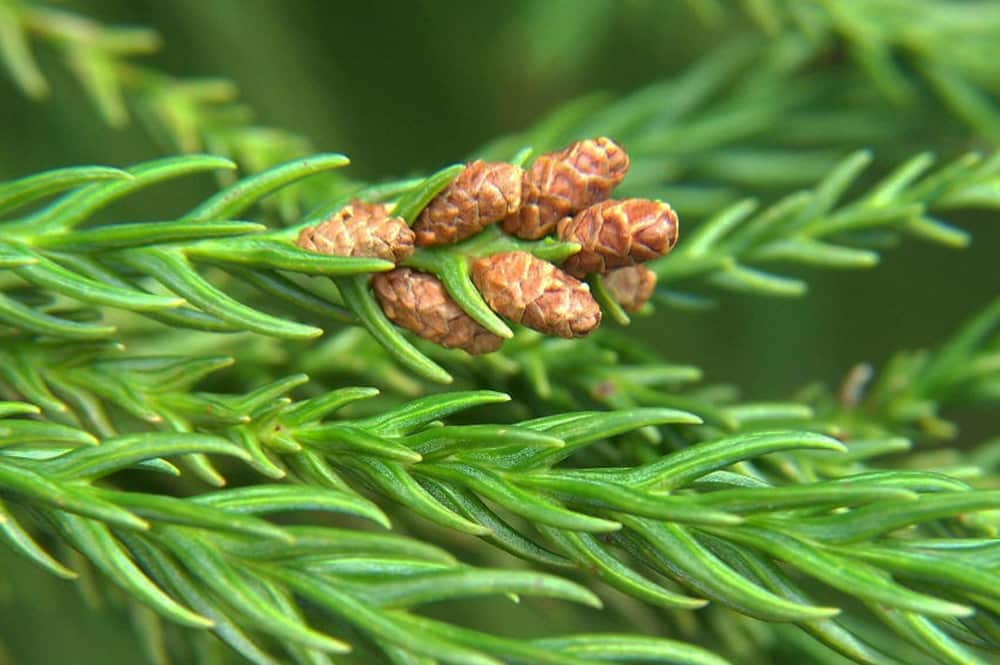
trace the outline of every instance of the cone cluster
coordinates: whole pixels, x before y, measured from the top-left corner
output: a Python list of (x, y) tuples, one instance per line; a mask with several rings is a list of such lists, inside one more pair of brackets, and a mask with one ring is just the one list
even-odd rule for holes
[[(473, 261), (470, 276), (488, 306), (501, 316), (544, 333), (568, 338), (586, 336), (601, 323), (601, 310), (583, 279), (592, 274), (604, 275), (606, 290), (628, 311), (637, 311), (650, 299), (657, 278), (643, 263), (667, 254), (678, 240), (678, 218), (667, 203), (642, 199), (612, 200), (610, 195), (629, 169), (629, 155), (610, 138), (597, 138), (575, 142), (561, 151), (540, 155), (527, 171), (511, 164), (473, 161), (422, 210), (411, 230), (402, 218), (392, 216), (389, 206), (355, 201), (317, 226), (304, 229), (297, 240), (300, 247), (325, 254), (380, 258), (400, 264), (418, 248), (459, 243), (494, 223), (518, 238), (536, 240), (553, 234), (560, 240), (577, 244), (582, 248), (560, 267), (522, 251), (496, 253)], [(469, 317), (435, 276), (403, 267), (373, 277), (373, 291), (387, 317), (398, 325), (446, 348), (461, 348), (473, 355), (498, 350), (503, 340)]]
[[(605, 275), (609, 292), (627, 311), (637, 311), (649, 300), (655, 286), (656, 275), (640, 264), (664, 255), (672, 249), (678, 239), (678, 217), (667, 203), (642, 199), (613, 200), (609, 197), (627, 174), (630, 162), (626, 151), (611, 139), (601, 137), (576, 142), (562, 150), (541, 155), (523, 175), (521, 208), (502, 222), (504, 231), (525, 239), (539, 239), (554, 233), (559, 240), (580, 244), (580, 251), (566, 260), (561, 268), (571, 276), (582, 279), (591, 274)], [(576, 300), (583, 318), (584, 298), (579, 296)]]

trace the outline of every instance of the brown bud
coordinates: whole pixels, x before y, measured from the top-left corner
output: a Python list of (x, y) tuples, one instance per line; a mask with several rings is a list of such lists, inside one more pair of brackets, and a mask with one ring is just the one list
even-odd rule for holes
[(476, 261), (472, 266), (471, 275), (474, 282), (491, 308), (508, 319), (547, 334), (568, 338), (586, 336), (600, 324), (601, 310), (591, 294), (587, 285), (568, 275), (552, 264), (528, 253), (519, 251), (496, 254)]
[(608, 199), (612, 191), (623, 179), (629, 167), (629, 158), (623, 149), (610, 139), (604, 137), (576, 142), (561, 151), (540, 155), (525, 174), (522, 205), (519, 211), (505, 219), (503, 225), (504, 230), (525, 239), (537, 239), (549, 234), (561, 219), (574, 214), (598, 202)]
[(581, 250), (566, 261), (563, 267), (570, 273), (579, 276), (591, 273), (604, 274), (611, 270), (640, 263), (663, 256), (672, 249), (678, 239), (678, 218), (669, 205), (663, 202), (640, 199), (630, 199), (622, 201), (610, 200), (589, 207), (574, 218), (561, 220), (556, 233), (561, 240), (581, 244)]
[(643, 265), (637, 265), (613, 270), (604, 277), (604, 285), (611, 296), (628, 312), (636, 312), (651, 298), (657, 280), (656, 273)]
[(414, 252), (414, 234), (402, 218), (389, 216), (388, 207), (384, 204), (375, 204), (355, 200), (319, 225), (303, 229), (298, 236), (297, 245), (305, 250), (337, 256), (379, 258), (397, 263), (409, 257)]
[(413, 227), (416, 233), (416, 243), (421, 246), (448, 244), (458, 242), (477, 233), (490, 224), (496, 223), (519, 209), (522, 196), (522, 170), (516, 166), (504, 163), (490, 163), (477, 160), (468, 164), (452, 183), (433, 199), (421, 213)]
[(466, 314), (449, 295), (441, 282), (432, 275), (401, 267), (388, 272), (376, 273), (373, 278), (374, 291), (387, 317), (398, 325), (411, 331), (423, 338), (447, 348), (460, 348), (473, 355), (496, 351), (502, 344), (502, 338), (486, 330)]

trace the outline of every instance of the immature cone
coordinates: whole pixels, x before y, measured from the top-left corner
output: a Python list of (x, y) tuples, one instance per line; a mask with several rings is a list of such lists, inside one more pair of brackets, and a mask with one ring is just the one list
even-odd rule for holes
[(657, 279), (656, 274), (646, 266), (637, 265), (618, 269), (609, 272), (604, 278), (604, 286), (612, 297), (628, 312), (636, 312), (651, 298)]
[(600, 324), (601, 310), (591, 294), (587, 285), (568, 275), (552, 264), (525, 252), (508, 252), (496, 254), (476, 261), (471, 270), (472, 279), (490, 307), (500, 315), (546, 334), (569, 338), (586, 336)]
[(390, 217), (387, 205), (354, 200), (351, 204), (345, 207), (319, 225), (303, 229), (298, 236), (297, 246), (310, 251), (337, 256), (379, 258), (397, 263), (409, 257), (414, 252), (414, 234), (401, 217)]
[(398, 325), (407, 329), (428, 340), (447, 348), (460, 348), (473, 355), (496, 351), (502, 344), (502, 338), (486, 330), (466, 314), (449, 295), (440, 281), (432, 275), (401, 267), (388, 272), (376, 273), (372, 282), (375, 294), (388, 318)]
[(604, 274), (613, 269), (634, 265), (665, 255), (676, 243), (678, 236), (678, 218), (669, 205), (663, 202), (640, 199), (629, 199), (624, 201), (608, 200), (590, 207), (571, 219), (564, 219), (559, 223), (557, 231), (560, 240), (581, 244), (581, 250), (567, 259), (563, 267), (572, 274), (579, 276), (591, 273)]
[(448, 244), (458, 242), (477, 233), (490, 224), (496, 223), (520, 209), (522, 194), (522, 168), (506, 163), (490, 163), (477, 160), (468, 164), (452, 183), (430, 202), (415, 222), (416, 243), (421, 246)]
[(522, 204), (520, 210), (503, 221), (503, 230), (526, 239), (537, 239), (549, 234), (561, 219), (574, 214), (598, 202), (608, 199), (612, 191), (623, 179), (629, 167), (629, 158), (623, 149), (611, 139), (601, 137), (577, 142), (560, 151), (541, 155), (536, 159), (524, 177)]

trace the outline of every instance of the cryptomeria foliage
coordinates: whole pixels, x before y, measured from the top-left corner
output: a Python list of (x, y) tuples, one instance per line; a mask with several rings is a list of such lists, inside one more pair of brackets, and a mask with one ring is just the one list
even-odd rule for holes
[[(357, 198), (395, 203), (394, 213), (410, 222), (462, 169), (451, 165), (425, 177), (367, 183), (345, 176), (346, 156), (314, 153), (300, 136), (253, 124), (228, 81), (186, 80), (143, 67), (134, 58), (159, 44), (150, 29), (109, 27), (46, 5), (0, 1), (0, 51), (11, 75), (28, 96), (44, 97), (49, 85), (32, 52), (59, 51), (108, 124), (139, 120), (176, 155), (127, 166), (57, 168), (0, 184), (0, 400), (0, 536), (3, 546), (57, 576), (117, 597), (130, 608), (152, 662), (241, 658), (257, 663), (585, 663), (597, 661), (707, 664), (768, 662), (776, 648), (806, 663), (989, 663), (1000, 654), (1000, 443), (962, 440), (944, 411), (1000, 403), (1000, 300), (994, 300), (934, 349), (900, 352), (878, 372), (859, 364), (837, 388), (812, 386), (782, 402), (747, 401), (729, 386), (700, 385), (700, 368), (669, 362), (628, 335), (629, 316), (593, 282), (606, 319), (601, 330), (582, 340), (559, 340), (507, 325), (490, 311), (469, 278), (469, 259), (518, 248), (557, 263), (578, 249), (568, 242), (516, 240), (491, 227), (461, 244), (418, 250), (405, 264), (437, 275), (469, 316), (508, 340), (500, 352), (475, 358), (414, 339), (387, 321), (367, 286), (371, 274), (392, 268), (388, 261), (318, 255), (295, 246), (296, 235)], [(942, 220), (952, 211), (1000, 209), (1000, 142), (996, 46), (981, 39), (1000, 22), (993, 3), (931, 1), (692, 2), (690, 9), (709, 25), (747, 13), (758, 24), (674, 77), (620, 98), (595, 96), (568, 103), (520, 134), (497, 139), (474, 156), (520, 164), (575, 139), (606, 134), (626, 144), (634, 162), (623, 195), (670, 198), (686, 225), (676, 250), (654, 263), (659, 307), (711, 308), (713, 289), (774, 298), (805, 295), (801, 268), (858, 269), (876, 265), (883, 250), (912, 235), (953, 248), (966, 245), (971, 234)], [(177, 216), (148, 213), (149, 222), (116, 218), (111, 204), (153, 185), (202, 172), (218, 175), (219, 192)], [(522, 595), (556, 599), (539, 606), (580, 627), (569, 635), (518, 634), (501, 619)], [(898, 146), (908, 127), (932, 118), (942, 130), (933, 144)], [(601, 607), (632, 632), (593, 632), (594, 614), (567, 604)], [(595, 13), (581, 12), (565, 30), (600, 29)], [(984, 152), (959, 151), (968, 126)], [(606, 3), (615, 11), (638, 13), (640, 4)], [(472, 598), (478, 621), (456, 601)]]

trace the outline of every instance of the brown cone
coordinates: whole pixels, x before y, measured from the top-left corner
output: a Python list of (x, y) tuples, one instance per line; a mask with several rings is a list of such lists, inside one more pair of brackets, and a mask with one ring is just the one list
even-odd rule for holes
[(581, 250), (566, 261), (563, 268), (577, 277), (592, 273), (606, 274), (610, 270), (633, 265), (663, 256), (671, 250), (678, 238), (678, 217), (667, 203), (643, 199), (630, 199), (622, 201), (610, 200), (593, 205), (571, 219), (564, 219), (559, 223), (557, 231), (560, 240), (581, 244)]
[(398, 263), (409, 257), (414, 252), (414, 234), (402, 218), (389, 216), (387, 205), (354, 200), (351, 204), (345, 207), (319, 225), (303, 229), (298, 236), (297, 245), (305, 250), (337, 256), (378, 258)]
[(519, 209), (522, 196), (522, 170), (516, 166), (504, 163), (489, 163), (477, 160), (470, 163), (421, 213), (414, 225), (417, 245), (425, 246), (455, 243), (474, 235), (490, 224), (496, 223)]
[(466, 314), (449, 295), (441, 282), (432, 275), (401, 267), (388, 272), (376, 273), (373, 278), (374, 292), (388, 318), (398, 325), (411, 331), (423, 338), (447, 348), (460, 348), (473, 355), (496, 351), (502, 345), (503, 339), (489, 332)]
[(611, 139), (601, 137), (577, 142), (560, 151), (541, 155), (534, 162), (524, 177), (522, 204), (520, 210), (503, 221), (503, 230), (526, 239), (537, 239), (549, 234), (562, 218), (573, 215), (593, 204), (608, 199), (612, 191), (623, 179), (629, 167), (629, 158), (623, 149)]
[(546, 334), (569, 338), (585, 336), (597, 328), (601, 319), (601, 310), (591, 294), (587, 285), (568, 275), (552, 264), (525, 252), (508, 252), (493, 255), (476, 261), (471, 270), (472, 279), (491, 308), (504, 317)]
[(628, 312), (637, 312), (650, 298), (655, 288), (657, 278), (655, 273), (644, 265), (637, 265), (613, 270), (604, 277), (604, 284), (610, 295)]

